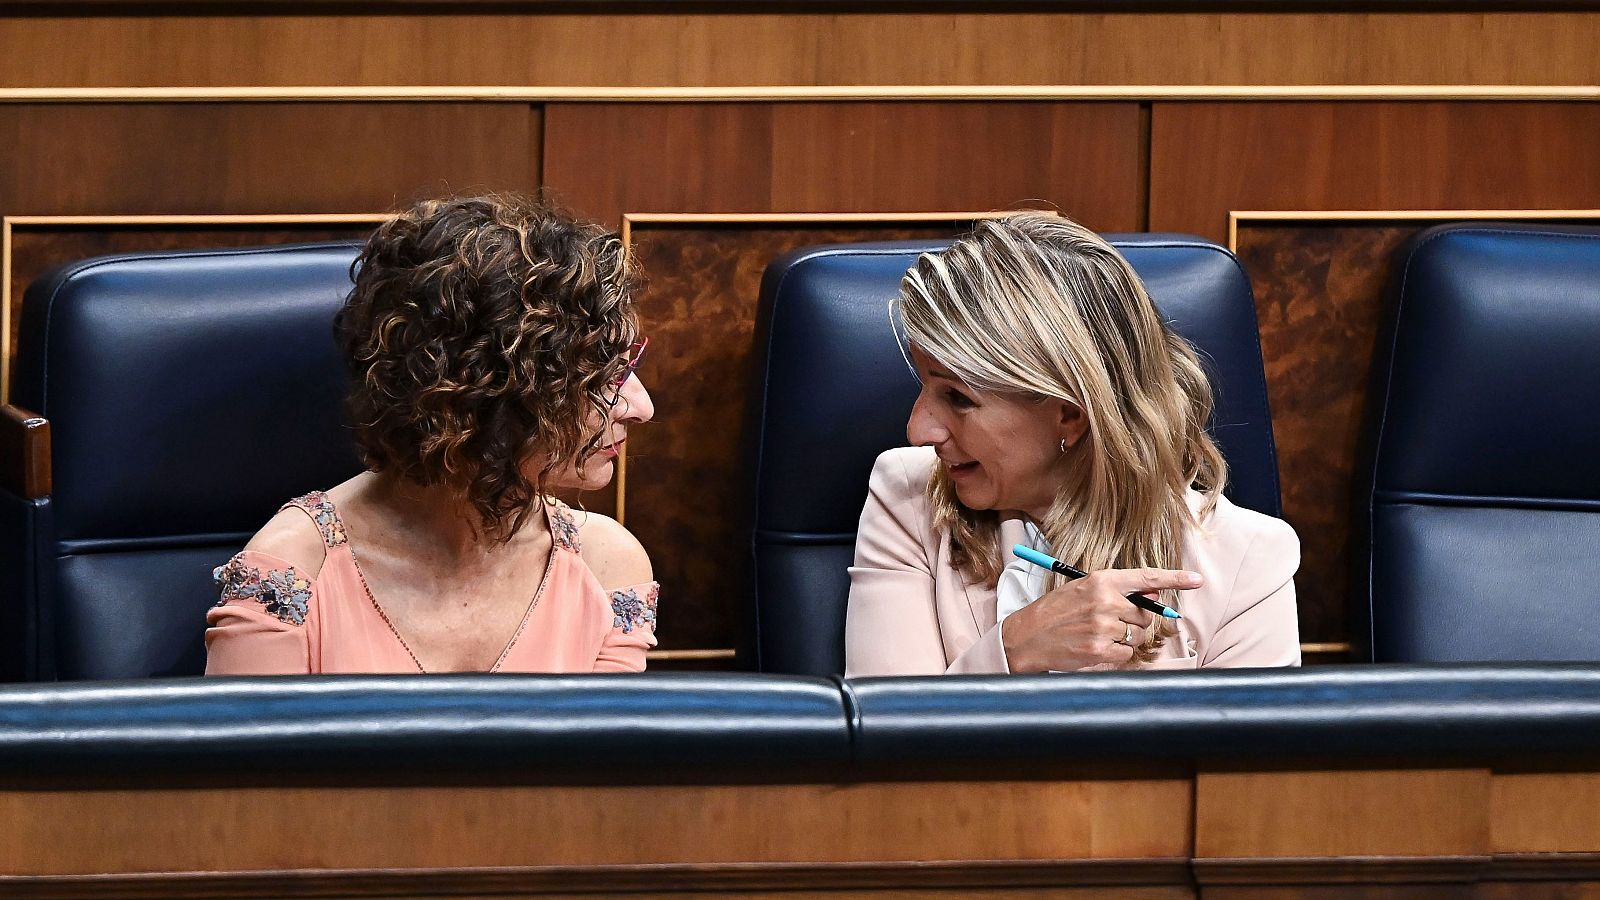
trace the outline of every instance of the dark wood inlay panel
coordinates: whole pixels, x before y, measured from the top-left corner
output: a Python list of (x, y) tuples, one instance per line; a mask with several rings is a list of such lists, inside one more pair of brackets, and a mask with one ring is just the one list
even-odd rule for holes
[(1239, 228), (1238, 255), (1254, 284), (1262, 350), (1278, 455), (1285, 517), (1301, 536), (1302, 564), (1295, 580), (1303, 641), (1345, 641), (1349, 638), (1350, 538), (1353, 475), (1384, 285), (1393, 253), (1418, 226), (1264, 224)]

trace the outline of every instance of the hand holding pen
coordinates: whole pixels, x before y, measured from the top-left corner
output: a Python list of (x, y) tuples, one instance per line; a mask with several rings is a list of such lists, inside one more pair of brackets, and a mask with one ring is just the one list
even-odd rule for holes
[(1147, 569), (1109, 570), (1085, 573), (1021, 545), (1014, 550), (1020, 558), (1056, 571), (1071, 579), (1005, 619), (1001, 634), (1011, 672), (1071, 671), (1108, 663), (1121, 664), (1129, 662), (1158, 614), (1168, 618), (1181, 618), (1178, 613), (1142, 595), (1163, 590), (1193, 590), (1204, 582), (1198, 573), (1177, 570)]

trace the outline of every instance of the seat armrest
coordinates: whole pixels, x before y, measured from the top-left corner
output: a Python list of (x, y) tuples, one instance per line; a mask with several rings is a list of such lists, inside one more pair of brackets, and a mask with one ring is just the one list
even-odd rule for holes
[(9, 404), (0, 404), (0, 488), (24, 500), (43, 499), (51, 494), (51, 457), (50, 426), (48, 420), (29, 411)]

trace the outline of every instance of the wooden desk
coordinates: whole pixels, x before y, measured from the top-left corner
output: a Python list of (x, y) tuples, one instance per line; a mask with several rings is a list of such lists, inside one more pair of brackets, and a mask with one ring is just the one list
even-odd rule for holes
[(515, 785), (398, 783), (320, 784), (312, 777), (272, 785), (253, 778), (123, 779), (107, 772), (93, 784), (8, 777), (0, 794), (0, 895), (11, 897), (531, 896), (583, 892), (683, 895), (715, 890), (725, 897), (852, 895), (872, 890), (885, 897), (1227, 898), (1497, 898), (1600, 897), (1600, 760), (1544, 761), (1538, 771), (1519, 769), (1514, 760), (1468, 767), (1298, 768), (1289, 765), (1249, 769), (1079, 771), (1036, 780), (983, 779), (816, 784)]

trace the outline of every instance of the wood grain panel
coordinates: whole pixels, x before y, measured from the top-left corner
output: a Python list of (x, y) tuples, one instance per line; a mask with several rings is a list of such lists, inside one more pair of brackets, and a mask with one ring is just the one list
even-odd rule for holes
[(0, 404), (0, 488), (23, 500), (44, 499), (50, 495), (52, 470), (50, 430), (49, 423), (32, 412), (10, 405)]
[(381, 212), (418, 196), (478, 189), (537, 189), (540, 166), (540, 114), (523, 103), (269, 104), (168, 104), (0, 105), (0, 144), (6, 148), (6, 164), (0, 167), (0, 212), (8, 215), (359, 212)]
[(1051, 204), (1101, 230), (1136, 230), (1140, 224), (1140, 123), (1137, 103), (1030, 103), (553, 104), (546, 108), (545, 183), (557, 196), (587, 214), (609, 222), (628, 212), (806, 212), (988, 210)]
[(608, 224), (619, 223), (625, 212), (751, 212), (768, 210), (771, 193), (773, 106), (769, 104), (551, 104), (545, 107), (544, 164), (543, 183), (556, 199)]
[[(331, 874), (309, 878), (300, 873), (256, 875), (240, 878), (205, 873), (157, 878), (133, 876), (69, 879), (0, 876), (0, 892), (13, 900), (78, 900), (89, 895), (99, 900), (169, 900), (173, 898), (298, 898), (325, 897), (460, 898), (464, 900), (503, 900), (514, 897), (537, 897), (543, 900), (588, 900), (605, 895), (606, 873), (577, 870), (523, 881), (512, 875), (448, 872), (417, 875), (405, 872), (384, 873), (385, 877)], [(1011, 900), (1026, 898), (1062, 898), (1066, 900), (1191, 900), (1194, 890), (1178, 885), (1151, 887), (1120, 885), (1113, 887), (1062, 886), (1071, 882), (1071, 874), (1061, 874), (1054, 883), (1038, 886), (998, 886), (992, 883), (976, 883), (960, 887), (896, 887), (904, 871), (886, 867), (875, 886), (797, 890), (783, 884), (789, 874), (781, 868), (764, 879), (775, 886), (765, 890), (731, 890), (703, 887), (704, 879), (652, 867), (629, 881), (647, 888), (626, 890), (625, 896), (634, 900), (712, 896), (721, 900), (819, 900), (823, 898), (863, 897), (875, 900), (959, 900), (966, 897)], [(1008, 872), (984, 872), (1004, 882)], [(740, 883), (762, 880), (760, 871)], [(922, 883), (915, 875), (906, 881)]]
[(1197, 895), (1204, 900), (1476, 900), (1475, 885), (1458, 883), (1411, 885), (1396, 884), (1340, 885), (1318, 885), (1304, 884), (1261, 886), (1206, 886)]
[(245, 788), (81, 791), (0, 791), (0, 871), (12, 874), (77, 874), (101, 872), (228, 871), (347, 868), (368, 869), (492, 866), (868, 862), (934, 860), (1168, 859), (1188, 856), (1191, 803), (1187, 779), (1072, 782), (919, 782), (840, 785), (555, 787)]
[(1489, 852), (1489, 771), (1476, 769), (1417, 769), (1413, 770), (1240, 772), (1201, 772), (1196, 779), (1196, 858), (1481, 856)]
[[(821, 243), (944, 237), (959, 226), (788, 226), (648, 225), (633, 227), (634, 248), (651, 283), (640, 304), (642, 327), (653, 343), (639, 374), (654, 393), (656, 420), (629, 433), (626, 524), (651, 552), (656, 578), (664, 587), (658, 636), (662, 647), (733, 647), (753, 601), (748, 554), (712, 549), (748, 547), (750, 522), (747, 495), (751, 474), (742, 467), (740, 429), (749, 405), (757, 395), (750, 359), (761, 276), (770, 260), (790, 250)], [(687, 485), (693, 500), (685, 503)]]
[(0, 86), (139, 85), (644, 85), (987, 84), (1600, 84), (1600, 18), (1583, 12), (1295, 13), (999, 13), (928, 11), (898, 13), (645, 11), (597, 15), (583, 11), (357, 14), (334, 7), (327, 14), (199, 15), (40, 15), (0, 20)]
[(1600, 205), (1600, 105), (1579, 103), (1384, 103), (1157, 103), (1151, 115), (1150, 229), (1183, 231), (1225, 241), (1229, 211), (1247, 210), (1589, 209)]
[(1506, 854), (1553, 853), (1600, 853), (1600, 818), (1595, 811), (1600, 808), (1600, 774), (1592, 772), (1496, 772), (1491, 783), (1491, 845), (1494, 852)]
[(1065, 214), (1102, 231), (1136, 230), (1139, 226), (1137, 203), (1141, 188), (1139, 108), (1136, 104), (998, 103), (975, 104), (941, 103), (877, 104), (785, 104), (774, 110), (772, 208), (784, 210), (986, 210), (1055, 205)]
[(1532, 897), (1541, 900), (1600, 900), (1600, 882), (1579, 883), (1575, 882), (1543, 882), (1531, 883), (1520, 882), (1486, 882), (1478, 886), (1472, 900), (1525, 900)]

